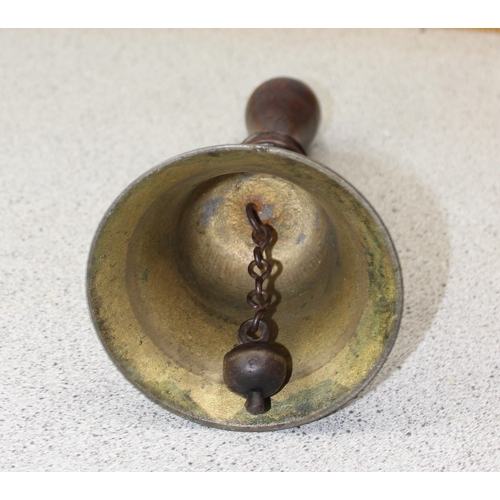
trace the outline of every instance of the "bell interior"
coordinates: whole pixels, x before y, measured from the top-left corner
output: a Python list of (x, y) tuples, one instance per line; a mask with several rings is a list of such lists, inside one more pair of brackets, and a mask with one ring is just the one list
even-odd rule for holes
[[(392, 346), (401, 314), (401, 287), (398, 263), (388, 235), (375, 213), (355, 190), (330, 170), (296, 153), (258, 146), (223, 146), (193, 152), (173, 159), (147, 173), (119, 197), (98, 230), (89, 262), (89, 296), (93, 317), (106, 349), (127, 377), (151, 398), (179, 415), (210, 425), (239, 430), (266, 430), (298, 425), (332, 412), (356, 394), (374, 374)], [(264, 318), (271, 328), (272, 340), (284, 346), (291, 356), (289, 382), (273, 399), (271, 409), (263, 415), (249, 415), (243, 407), (244, 399), (226, 389), (222, 377), (223, 356), (237, 343), (238, 326), (254, 315), (245, 298), (255, 285), (247, 270), (253, 255), (252, 229), (245, 216), (245, 206), (251, 202), (257, 205), (261, 219), (273, 227), (276, 237), (265, 256), (273, 265), (273, 272), (266, 285), (274, 300)]]

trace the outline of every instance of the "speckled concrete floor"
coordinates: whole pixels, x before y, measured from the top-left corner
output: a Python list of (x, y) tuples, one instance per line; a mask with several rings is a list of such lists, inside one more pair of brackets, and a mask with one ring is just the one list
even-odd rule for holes
[[(18, 31), (0, 30), (0, 225), (0, 327), (0, 469), (5, 470), (191, 470), (323, 471), (330, 470), (498, 470), (500, 466), (500, 265), (498, 260), (500, 215), (500, 34), (462, 31)], [(124, 187), (150, 167), (175, 154), (208, 145), (239, 142), (246, 136), (242, 116), (247, 97), (259, 83), (278, 74), (300, 78), (314, 88), (323, 106), (323, 121), (309, 156), (333, 168), (359, 188), (380, 213), (392, 234), (401, 259), (406, 291), (405, 313), (399, 339), (388, 361), (366, 393), (339, 413), (300, 428), (265, 434), (236, 433), (203, 427), (172, 415), (151, 402), (124, 380), (99, 344), (88, 315), (84, 287), (86, 259), (95, 228), (111, 202)]]

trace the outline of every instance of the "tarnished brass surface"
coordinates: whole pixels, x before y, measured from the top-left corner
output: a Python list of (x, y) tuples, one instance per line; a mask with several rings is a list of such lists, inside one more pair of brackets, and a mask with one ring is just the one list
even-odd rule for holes
[[(95, 325), (108, 353), (127, 377), (148, 396), (175, 413), (204, 424), (236, 430), (271, 430), (303, 424), (331, 413), (353, 398), (378, 370), (393, 345), (400, 320), (402, 304), (402, 283), (396, 255), (386, 230), (372, 208), (350, 185), (329, 169), (295, 152), (252, 145), (210, 147), (181, 155), (154, 168), (129, 187), (113, 205), (97, 231), (88, 265), (88, 296)], [(222, 380), (222, 358), (236, 343), (238, 326), (249, 316), (246, 295), (253, 284), (246, 270), (253, 246), (244, 208), (251, 200), (258, 205), (262, 219), (275, 227), (279, 236), (270, 256), (275, 270), (269, 284), (276, 298), (270, 323), (272, 335), (290, 351), (294, 365), (289, 383), (274, 398), (271, 410), (256, 417), (243, 409), (240, 397), (227, 389)]]

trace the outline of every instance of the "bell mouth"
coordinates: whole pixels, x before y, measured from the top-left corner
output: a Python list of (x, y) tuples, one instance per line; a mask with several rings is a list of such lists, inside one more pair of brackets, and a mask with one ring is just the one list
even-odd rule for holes
[[(142, 176), (119, 197), (98, 229), (89, 258), (88, 289), (90, 307), (96, 328), (109, 354), (125, 375), (147, 395), (176, 414), (208, 425), (237, 430), (270, 430), (303, 424), (333, 412), (357, 394), (381, 366), (393, 345), (401, 317), (402, 287), (397, 257), (388, 234), (374, 210), (354, 189), (332, 171), (296, 153), (267, 147), (240, 145), (201, 149), (169, 160)], [(250, 227), (245, 216), (245, 205), (256, 202), (262, 219), (274, 227), (278, 236), (268, 254), (274, 269), (268, 288), (274, 299), (267, 318), (275, 341), (285, 346), (293, 360), (292, 376), (283, 390), (274, 396), (270, 411), (256, 417), (245, 412), (242, 398), (227, 389), (221, 377), (224, 355), (237, 343), (238, 326), (253, 315), (245, 300), (254, 283), (246, 271), (253, 252)]]

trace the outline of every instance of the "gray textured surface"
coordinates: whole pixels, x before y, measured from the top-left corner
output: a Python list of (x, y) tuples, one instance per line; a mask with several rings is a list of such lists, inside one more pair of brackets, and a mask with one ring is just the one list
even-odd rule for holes
[[(500, 35), (493, 32), (423, 31), (0, 31), (0, 277), (0, 469), (7, 470), (500, 470), (500, 261)], [(323, 106), (323, 120), (310, 156), (339, 172), (363, 192), (386, 221), (400, 255), (406, 287), (406, 306), (400, 337), (388, 361), (368, 392), (341, 412), (300, 428), (265, 434), (242, 434), (206, 428), (171, 415), (145, 398), (125, 381), (105, 354), (90, 324), (84, 290), (86, 259), (93, 232), (111, 202), (126, 185), (150, 167), (175, 154), (207, 145), (240, 142), (245, 136), (243, 112), (248, 94), (261, 82), (278, 74), (301, 78), (314, 88)]]

